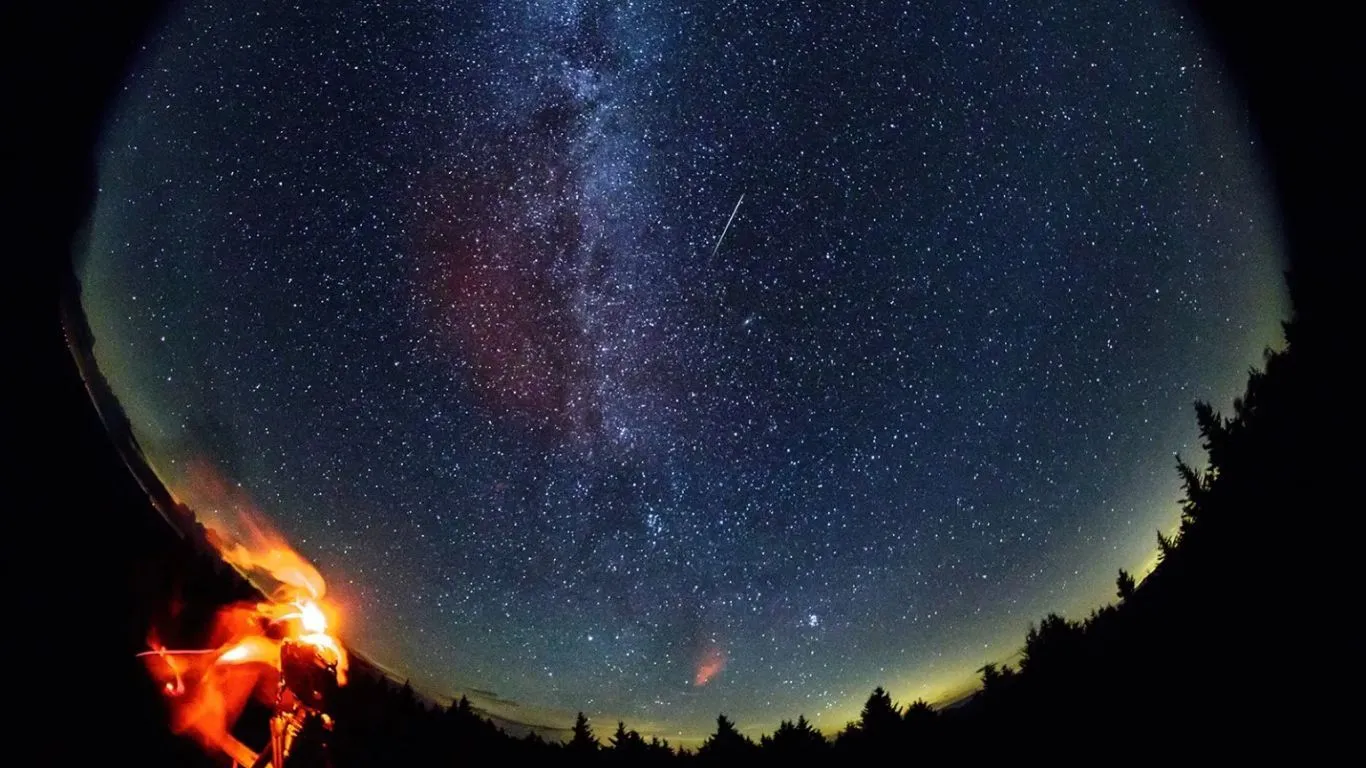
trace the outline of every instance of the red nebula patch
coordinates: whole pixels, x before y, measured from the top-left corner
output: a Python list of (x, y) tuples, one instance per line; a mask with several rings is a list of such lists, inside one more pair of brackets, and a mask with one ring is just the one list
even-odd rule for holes
[(708, 645), (704, 650), (698, 664), (694, 679), (694, 686), (699, 687), (704, 686), (720, 674), (725, 668), (727, 660), (726, 654), (723, 648), (713, 643)]
[(572, 427), (590, 403), (580, 384), (585, 356), (576, 352), (583, 346), (572, 306), (573, 286), (557, 284), (556, 265), (565, 256), (556, 249), (571, 248), (577, 237), (578, 222), (558, 210), (558, 220), (531, 227), (518, 226), (525, 210), (510, 215), (506, 208), (518, 208), (491, 184), (477, 182), (460, 193), (436, 194), (425, 226), (419, 234), (418, 300), (435, 341), (448, 349), (478, 396), (487, 404), (523, 416), (536, 425), (558, 431)]

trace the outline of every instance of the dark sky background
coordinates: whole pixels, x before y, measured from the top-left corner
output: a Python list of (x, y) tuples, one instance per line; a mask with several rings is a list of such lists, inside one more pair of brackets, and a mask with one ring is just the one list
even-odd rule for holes
[(1203, 397), (1225, 407), (1285, 316), (1278, 228), (1244, 112), (1192, 25), (1164, 3), (837, 3), (350, 2), (310, 5), (247, 0), (185, 3), (144, 53), (104, 137), (100, 193), (81, 272), (98, 358), (157, 469), (179, 495), (207, 509), (223, 486), (264, 510), (330, 580), (355, 645), (433, 693), (463, 693), (512, 718), (563, 725), (576, 709), (676, 738), (705, 734), (720, 710), (755, 730), (803, 712), (825, 727), (842, 725), (877, 683), (904, 701), (944, 696), (1019, 647), (1027, 624), (1051, 609), (1078, 614), (1110, 597), (1116, 569), (1150, 565), (1155, 532), (1176, 522), (1173, 451), (1197, 456), (1190, 401)]

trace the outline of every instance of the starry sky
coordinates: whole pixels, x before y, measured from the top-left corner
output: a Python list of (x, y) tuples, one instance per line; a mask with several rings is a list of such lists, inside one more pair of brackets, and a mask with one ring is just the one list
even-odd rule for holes
[(824, 728), (842, 726), (877, 683), (904, 701), (945, 696), (1018, 648), (1028, 623), (1050, 610), (1079, 614), (1111, 598), (1116, 568), (1142, 570), (1177, 515), (1173, 452), (1196, 455), (1191, 400), (1227, 405), (1285, 317), (1278, 224), (1246, 113), (1192, 22), (1164, 3), (599, 2), (564, 0), (297, 3), (239, 0), (178, 5), (140, 55), (100, 147), (100, 192), (79, 268), (98, 358), (157, 470), (179, 496), (207, 509), (209, 487), (251, 499), (329, 579), (354, 645), (432, 693), (461, 694), (511, 718), (564, 726), (578, 709), (678, 740), (706, 734), (721, 710), (754, 731), (803, 712)]

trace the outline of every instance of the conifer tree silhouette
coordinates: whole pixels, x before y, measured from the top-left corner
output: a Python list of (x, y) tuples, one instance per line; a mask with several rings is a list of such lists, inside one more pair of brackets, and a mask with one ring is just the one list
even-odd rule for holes
[(569, 754), (581, 757), (594, 754), (599, 750), (600, 746), (592, 730), (588, 719), (581, 710), (577, 715), (573, 726), (571, 739), (566, 745), (566, 750)]
[(813, 760), (826, 754), (831, 746), (828, 740), (805, 719), (804, 715), (800, 715), (795, 723), (788, 720), (782, 720), (773, 734), (761, 737), (760, 744), (765, 754), (777, 763), (795, 763)]
[(758, 752), (758, 746), (748, 737), (740, 733), (735, 727), (734, 723), (721, 713), (717, 720), (717, 729), (698, 749), (697, 756), (700, 760), (710, 763), (729, 763), (754, 757)]
[(1127, 600), (1133, 593), (1136, 586), (1134, 578), (1124, 569), (1119, 569), (1118, 576), (1116, 582), (1118, 599)]

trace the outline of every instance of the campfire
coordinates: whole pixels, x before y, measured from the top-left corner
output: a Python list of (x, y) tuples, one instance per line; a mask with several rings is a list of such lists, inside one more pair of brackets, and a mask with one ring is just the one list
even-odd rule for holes
[[(224, 535), (213, 539), (223, 558), (270, 595), (265, 600), (228, 606), (216, 615), (208, 649), (173, 649), (165, 647), (154, 632), (149, 638), (149, 649), (141, 654), (170, 703), (172, 729), (231, 759), (235, 766), (281, 768), (292, 746), (310, 718), (315, 718), (328, 730), (332, 725), (326, 710), (337, 689), (347, 683), (348, 655), (336, 636), (337, 616), (335, 608), (325, 600), (325, 583), (317, 570), (267, 527), (259, 517), (243, 514), (235, 527), (244, 532), (246, 541), (226, 542)], [(252, 696), (271, 709), (270, 740), (258, 753), (234, 737), (231, 730)]]

